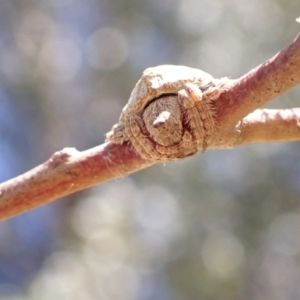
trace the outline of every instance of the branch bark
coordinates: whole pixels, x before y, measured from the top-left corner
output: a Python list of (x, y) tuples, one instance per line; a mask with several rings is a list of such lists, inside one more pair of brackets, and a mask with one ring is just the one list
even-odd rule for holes
[[(215, 102), (217, 127), (219, 128), (214, 139), (213, 148), (233, 147), (250, 143), (300, 140), (300, 109), (282, 110), (256, 110), (286, 91), (300, 83), (300, 35), (291, 44), (272, 58), (239, 79), (230, 81), (223, 87), (224, 91)], [(72, 148), (66, 148), (52, 155), (46, 162), (22, 175), (0, 184), (0, 220), (4, 220), (50, 202), (56, 199), (111, 179), (124, 176), (150, 166), (155, 162), (144, 161), (134, 150), (128, 142), (121, 145), (115, 145), (107, 143), (86, 151), (80, 152)], [(236, 131), (240, 133), (236, 138)]]
[(64, 196), (114, 178), (122, 177), (151, 165), (151, 163), (142, 160), (131, 148), (130, 144), (125, 144), (121, 146), (106, 143), (100, 146), (81, 152), (73, 148), (66, 148), (53, 154), (46, 162), (27, 172), (22, 175), (0, 184), (0, 220), (4, 220), (50, 202)]
[(241, 131), (240, 137), (237, 141), (236, 146), (248, 144), (258, 143), (277, 142), (286, 142), (298, 140), (300, 139), (300, 108), (295, 108), (293, 109), (259, 109), (250, 114), (245, 118), (243, 120), (241, 124)]
[[(292, 43), (277, 54), (272, 58), (263, 63), (240, 78), (236, 80), (232, 80), (226, 88), (227, 90), (222, 93), (216, 103), (217, 127), (221, 128), (215, 137), (215, 142), (212, 148), (219, 148), (224, 145), (224, 141), (228, 141), (228, 147), (236, 147), (236, 142), (234, 132), (237, 123), (253, 111), (265, 105), (287, 91), (300, 83), (300, 35), (298, 35)], [(259, 122), (256, 127), (257, 130), (256, 135), (263, 134), (262, 123)], [(280, 126), (278, 120), (276, 124)], [(282, 138), (277, 141), (283, 141)]]

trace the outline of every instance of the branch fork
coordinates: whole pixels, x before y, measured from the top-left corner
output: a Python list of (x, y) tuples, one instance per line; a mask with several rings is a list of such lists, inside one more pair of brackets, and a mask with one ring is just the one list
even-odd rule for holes
[[(217, 98), (213, 100), (214, 130), (210, 142), (206, 145), (207, 150), (223, 148), (230, 148), (251, 143), (295, 141), (300, 139), (300, 108), (274, 110), (260, 108), (300, 83), (300, 35), (291, 44), (267, 61), (237, 80), (228, 80), (220, 89)], [(0, 184), (0, 220), (4, 220), (33, 209), (56, 199), (111, 179), (124, 176), (155, 164), (159, 161), (146, 159), (137, 152), (129, 140), (123, 141), (118, 144), (109, 142), (95, 148), (80, 152), (72, 148), (67, 148), (54, 154), (49, 160), (24, 174)], [(160, 99), (169, 95), (158, 95)], [(196, 135), (191, 134), (194, 141)], [(143, 94), (142, 88), (139, 95)]]

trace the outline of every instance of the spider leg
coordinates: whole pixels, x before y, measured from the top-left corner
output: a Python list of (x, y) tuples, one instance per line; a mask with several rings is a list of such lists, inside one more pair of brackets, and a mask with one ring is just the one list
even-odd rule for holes
[(158, 152), (165, 156), (169, 159), (177, 159), (185, 157), (188, 155), (191, 155), (197, 152), (197, 148), (195, 144), (195, 142), (191, 134), (187, 131), (186, 131), (183, 136), (181, 142), (172, 146), (165, 147), (163, 146), (157, 145), (156, 148)]
[[(203, 93), (197, 86), (189, 84), (188, 83), (185, 87), (190, 96), (195, 102), (196, 107), (203, 124), (203, 129), (204, 135), (203, 142), (203, 146), (202, 150), (204, 151), (210, 143), (212, 139), (216, 126), (215, 125), (215, 113), (214, 108), (212, 104), (212, 99), (214, 99), (220, 95), (220, 90), (216, 88), (211, 88), (207, 91)], [(201, 100), (197, 102), (197, 95), (201, 94)]]
[(204, 125), (197, 107), (202, 101), (202, 91), (194, 84), (185, 84), (182, 89), (178, 93), (178, 101), (186, 111), (186, 115), (188, 119), (189, 125), (195, 138), (198, 151), (199, 150), (203, 150), (205, 141), (205, 130)]
[(140, 155), (143, 159), (148, 160), (160, 160), (162, 159), (161, 154), (158, 153), (156, 149), (154, 144), (145, 136), (140, 127), (140, 126), (143, 122), (141, 118), (137, 116), (132, 116), (128, 118), (127, 118), (126, 122), (125, 127), (126, 134), (131, 142), (134, 148)]

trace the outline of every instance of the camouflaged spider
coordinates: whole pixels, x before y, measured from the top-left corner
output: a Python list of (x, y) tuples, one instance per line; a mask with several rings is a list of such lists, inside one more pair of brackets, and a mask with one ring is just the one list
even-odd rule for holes
[(132, 93), (128, 103), (124, 108), (119, 121), (107, 135), (107, 141), (120, 144), (129, 140), (136, 151), (144, 160), (159, 161), (166, 161), (180, 159), (194, 154), (198, 151), (204, 151), (209, 142), (215, 127), (213, 110), (210, 101), (218, 95), (218, 90), (215, 86), (215, 81), (212, 76), (200, 70), (181, 66), (173, 66), (167, 65), (148, 69), (144, 72), (142, 77), (137, 84)]

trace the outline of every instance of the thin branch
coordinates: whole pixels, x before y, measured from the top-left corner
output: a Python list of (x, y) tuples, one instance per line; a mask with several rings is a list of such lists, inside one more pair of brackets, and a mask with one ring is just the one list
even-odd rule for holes
[(296, 108), (292, 109), (282, 109), (278, 110), (274, 109), (259, 109), (250, 114), (245, 118), (243, 120), (241, 124), (241, 132), (240, 136), (237, 141), (236, 145), (242, 145), (252, 143), (280, 142), (288, 142), (293, 141), (300, 140), (300, 108)]
[(236, 127), (238, 122), (252, 112), (268, 103), (276, 98), (281, 94), (294, 87), (300, 83), (300, 34), (296, 39), (288, 46), (273, 57), (240, 78), (236, 80), (231, 80), (223, 87), (224, 91), (217, 100), (215, 104), (216, 114), (216, 125), (219, 130), (215, 133), (214, 142), (209, 148), (213, 149), (220, 148), (236, 147)]
[(217, 117), (217, 122), (222, 125), (225, 123), (229, 125), (231, 123), (233, 127), (237, 122), (256, 109), (265, 105), (277, 97), (300, 83), (300, 35), (298, 35), (294, 41), (288, 46), (278, 53), (275, 56), (249, 72), (237, 80), (232, 81), (228, 89), (228, 91), (223, 93), (216, 103)]
[[(300, 80), (300, 36), (298, 36), (293, 43), (269, 60), (239, 79), (230, 81), (222, 87), (223, 92), (215, 102), (216, 119), (218, 130), (214, 137), (214, 143), (208, 148), (217, 148), (232, 147), (246, 143), (280, 141), (287, 141), (299, 139), (299, 130), (300, 116), (299, 109), (278, 111), (264, 110), (257, 110), (252, 114), (248, 114), (272, 100), (279, 95), (298, 84)], [(4, 220), (50, 202), (58, 198), (117, 177), (124, 176), (155, 164), (153, 162), (145, 161), (133, 150), (130, 144), (125, 143), (120, 145), (105, 144), (83, 152), (79, 152), (72, 148), (67, 148), (54, 154), (48, 161), (26, 173), (4, 183), (0, 184), (0, 220)], [(243, 119), (239, 127), (237, 122)], [(241, 131), (239, 135), (235, 133)]]
[(144, 161), (132, 150), (130, 145), (122, 145), (122, 147), (106, 143), (100, 146), (81, 152), (73, 148), (66, 148), (52, 155), (46, 162), (27, 172), (0, 185), (0, 220), (6, 219), (48, 203), (56, 199), (111, 179), (124, 176), (142, 169), (152, 164)]

